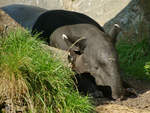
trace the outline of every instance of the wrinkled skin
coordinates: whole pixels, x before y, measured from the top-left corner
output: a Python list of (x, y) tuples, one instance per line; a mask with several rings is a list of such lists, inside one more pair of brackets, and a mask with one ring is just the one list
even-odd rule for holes
[[(77, 25), (72, 25), (59, 28), (55, 31), (53, 33), (50, 38), (51, 40), (50, 46), (51, 45), (55, 47), (67, 50), (71, 47), (72, 43), (79, 39), (78, 38), (82, 37), (86, 38), (77, 43), (74, 47), (70, 49), (70, 52), (73, 59), (71, 59), (73, 64), (73, 69), (78, 73), (90, 73), (95, 79), (97, 85), (108, 86), (110, 86), (112, 90), (112, 97), (115, 99), (119, 98), (122, 95), (123, 91), (118, 65), (116, 49), (115, 48), (115, 37), (114, 39), (105, 33), (100, 30), (96, 27), (92, 25), (86, 24), (79, 24)], [(68, 39), (63, 39), (62, 34), (66, 35)]]
[[(71, 55), (70, 61), (73, 65), (73, 69), (79, 74), (86, 73), (90, 73), (95, 79), (97, 85), (108, 86), (110, 86), (112, 91), (112, 97), (115, 99), (120, 98), (123, 92), (123, 90), (118, 65), (118, 60), (116, 51), (115, 46), (116, 39), (118, 32), (115, 27), (111, 30), (109, 34), (105, 33), (103, 28), (92, 19), (89, 17), (83, 14), (75, 12), (60, 10), (55, 10), (49, 11), (45, 9), (42, 9), (37, 7), (24, 5), (11, 5), (2, 8), (3, 10), (24, 27), (30, 29), (32, 28), (32, 33), (38, 32), (42, 32), (40, 36), (44, 38), (50, 46), (56, 47), (65, 50), (69, 50), (70, 52), (70, 57)], [(76, 42), (77, 40), (77, 42), (72, 48), (71, 45)], [(20, 10), (21, 7), (24, 10)]]

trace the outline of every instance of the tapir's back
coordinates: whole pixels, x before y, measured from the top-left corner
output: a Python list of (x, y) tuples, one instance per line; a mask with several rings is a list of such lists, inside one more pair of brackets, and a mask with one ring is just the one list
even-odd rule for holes
[(36, 20), (40, 15), (46, 11), (48, 10), (34, 6), (29, 5), (14, 4), (12, 5), (5, 6), (0, 8), (4, 11), (10, 16), (17, 22), (25, 28), (29, 29), (33, 29), (32, 28)]
[(71, 11), (61, 10), (48, 10), (38, 7), (29, 5), (13, 4), (15, 5), (10, 5), (2, 7), (0, 8), (11, 17), (23, 27), (33, 31), (33, 32), (35, 31), (40, 32), (44, 32), (40, 35), (42, 35), (42, 37), (49, 37), (53, 31), (60, 27), (61, 27), (65, 25), (82, 24), (91, 24), (97, 27), (102, 31), (104, 31), (104, 29), (94, 20), (88, 16), (81, 13)]
[(51, 34), (53, 32), (58, 28), (69, 25), (82, 24), (90, 24), (95, 26), (100, 30), (104, 32), (104, 29), (94, 20), (88, 16), (81, 13), (76, 12), (72, 11), (62, 10), (51, 10), (47, 11), (39, 16), (39, 17), (35, 23), (32, 30), (33, 34), (36, 30), (36, 32), (42, 32), (41, 36), (45, 38), (45, 37), (48, 38)]

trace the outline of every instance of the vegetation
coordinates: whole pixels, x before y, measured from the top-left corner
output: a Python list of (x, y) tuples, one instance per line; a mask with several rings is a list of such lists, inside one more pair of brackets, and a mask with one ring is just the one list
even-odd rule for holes
[(145, 63), (147, 64), (144, 66), (145, 72), (149, 80), (150, 78), (150, 61)]
[[(89, 97), (82, 97), (78, 92), (75, 87), (74, 83), (72, 79), (73, 72), (69, 68), (65, 67), (63, 63), (57, 59), (53, 57), (53, 55), (46, 51), (41, 45), (43, 42), (37, 39), (36, 36), (32, 37), (27, 31), (18, 30), (14, 32), (10, 32), (7, 36), (0, 37), (0, 84), (1, 82), (0, 89), (0, 106), (2, 102), (8, 99), (12, 99), (14, 106), (21, 106), (26, 112), (33, 113), (37, 112), (40, 113), (88, 113), (94, 109), (89, 100)], [(133, 77), (139, 79), (143, 79), (150, 80), (150, 56), (149, 52), (150, 48), (149, 38), (149, 34), (142, 25), (146, 24), (139, 23), (138, 29), (138, 33), (130, 35), (124, 35), (122, 39), (121, 38), (117, 44), (117, 49), (119, 56), (119, 61), (121, 70), (125, 73), (126, 77)]]
[(80, 96), (77, 90), (75, 90), (74, 84), (70, 76), (74, 73), (68, 68), (63, 65), (62, 62), (55, 58), (40, 46), (43, 42), (36, 39), (36, 36), (32, 37), (28, 32), (20, 30), (15, 31), (17, 32), (11, 32), (5, 37), (0, 38), (0, 84), (1, 82), (0, 89), (0, 104), (6, 97), (13, 100), (14, 105), (22, 106), (26, 106), (26, 112), (51, 113), (88, 113), (94, 108), (90, 103), (89, 98)]
[[(150, 56), (149, 52), (150, 48), (149, 37), (149, 32), (147, 30), (146, 25), (141, 22), (140, 21), (138, 26), (137, 24), (137, 31), (139, 33), (130, 33), (133, 35), (126, 35), (121, 39), (117, 45), (117, 48), (119, 56), (120, 65), (121, 69), (126, 75), (126, 77), (133, 77), (139, 79), (150, 79), (150, 63), (147, 62), (150, 62)], [(134, 29), (130, 31), (136, 31), (135, 29)]]

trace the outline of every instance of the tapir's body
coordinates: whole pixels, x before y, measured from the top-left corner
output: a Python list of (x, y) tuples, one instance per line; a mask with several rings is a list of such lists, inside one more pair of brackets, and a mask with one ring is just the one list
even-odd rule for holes
[(40, 36), (41, 37), (45, 38), (48, 43), (52, 46), (62, 49), (67, 50), (69, 50), (71, 55), (70, 61), (72, 62), (75, 71), (80, 74), (85, 73), (89, 73), (93, 76), (95, 80), (97, 85), (110, 86), (112, 91), (112, 97), (115, 99), (120, 97), (123, 92), (122, 83), (120, 76), (117, 59), (117, 54), (115, 49), (115, 45), (116, 37), (119, 31), (117, 26), (113, 26), (115, 27), (111, 30), (110, 34), (106, 34), (103, 29), (99, 24), (89, 17), (83, 14), (75, 12), (62, 10), (56, 10), (48, 11), (48, 10), (36, 7), (23, 5), (12, 5), (1, 8), (25, 28), (32, 29), (32, 33), (38, 32), (42, 32)]
[(2, 11), (4, 11), (8, 14), (17, 22), (22, 26), (25, 28), (29, 29), (30, 30), (31, 30), (35, 22), (39, 16), (43, 13), (47, 11), (46, 9), (41, 8), (33, 6), (27, 5), (21, 5), (13, 4), (15, 5), (11, 5), (0, 8), (4, 10)]

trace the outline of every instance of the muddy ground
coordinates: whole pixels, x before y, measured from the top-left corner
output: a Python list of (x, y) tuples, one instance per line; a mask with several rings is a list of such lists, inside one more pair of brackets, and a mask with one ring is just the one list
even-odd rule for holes
[(150, 81), (138, 80), (132, 79), (128, 79), (130, 80), (127, 80), (134, 88), (136, 91), (138, 95), (137, 97), (129, 97), (124, 100), (120, 101), (121, 100), (111, 101), (105, 98), (101, 98), (97, 99), (94, 101), (96, 104), (97, 105), (96, 110), (99, 113), (150, 113)]

